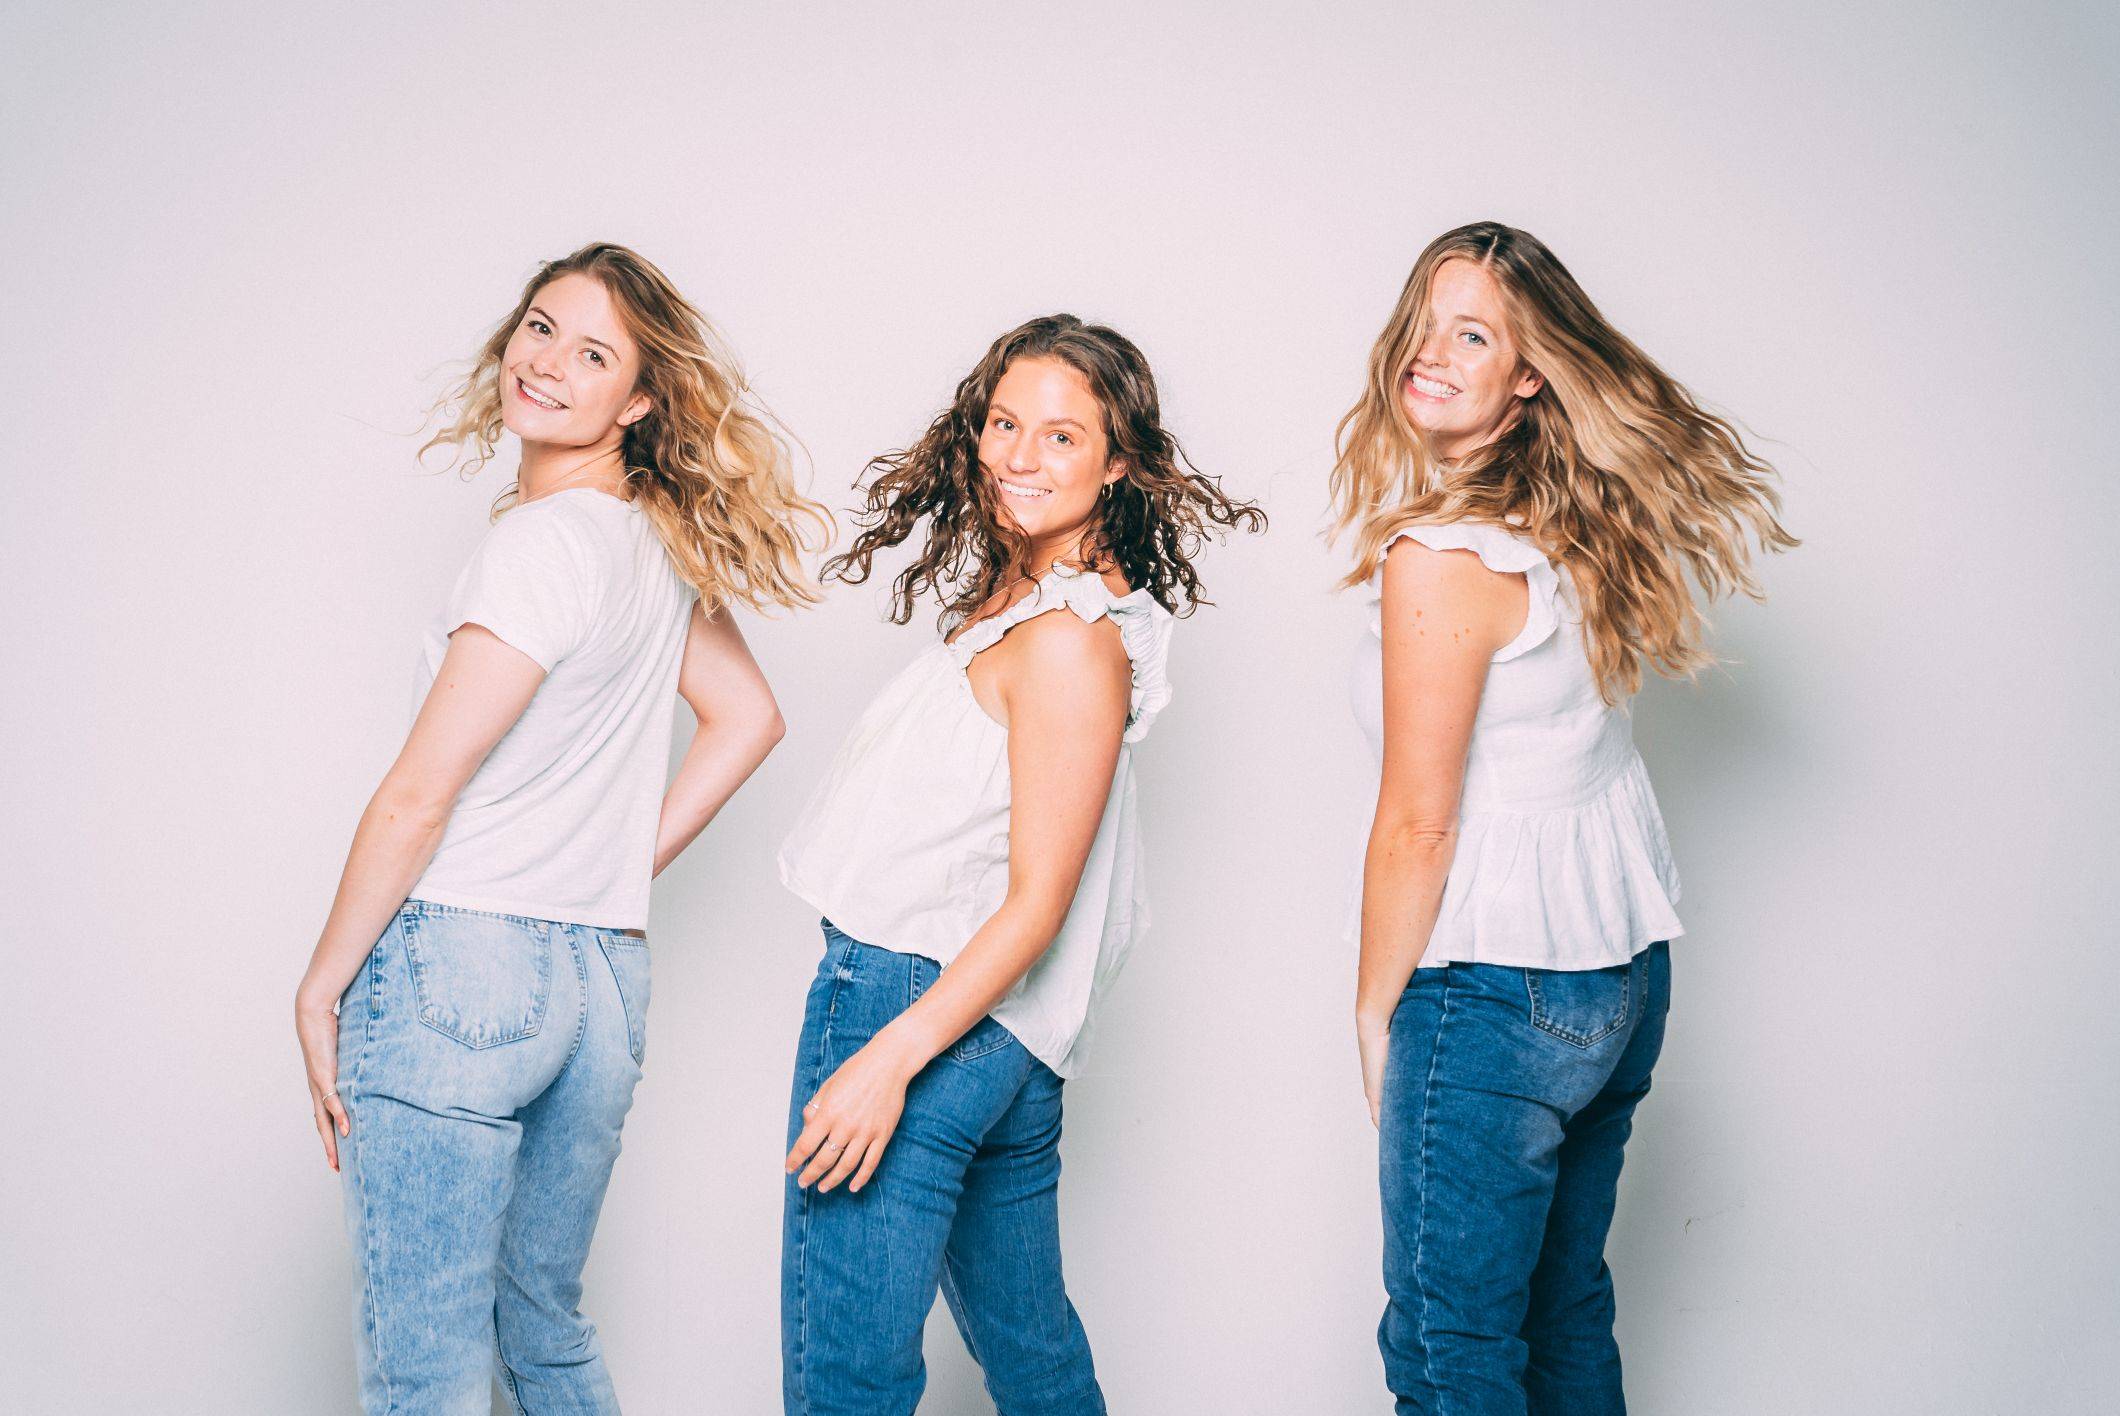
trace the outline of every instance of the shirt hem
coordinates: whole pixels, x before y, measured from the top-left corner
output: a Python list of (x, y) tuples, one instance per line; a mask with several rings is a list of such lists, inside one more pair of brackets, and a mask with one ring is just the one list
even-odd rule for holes
[(647, 912), (605, 911), (600, 907), (560, 906), (513, 897), (505, 898), (480, 896), (452, 890), (427, 887), (423, 883), (408, 894), (408, 900), (418, 900), (435, 904), (605, 930), (646, 930)]
[(1608, 948), (1570, 957), (1563, 963), (1550, 952), (1545, 954), (1479, 950), (1468, 955), (1458, 950), (1447, 950), (1441, 953), (1424, 954), (1418, 967), (1442, 966), (1452, 963), (1485, 964), (1503, 967), (1532, 968), (1560, 972), (1586, 971), (1624, 965), (1657, 943), (1670, 941), (1684, 935), (1683, 927), (1679, 927), (1634, 942), (1622, 953)]
[(862, 943), (893, 952), (920, 956), (945, 965), (955, 958), (969, 937), (960, 938), (953, 944), (938, 944), (930, 940), (910, 940), (903, 937), (887, 938), (881, 936), (887, 931), (872, 931), (858, 913), (853, 915), (831, 908), (824, 900), (821, 893), (810, 888), (796, 877), (784, 863), (780, 872), (783, 886), (816, 911), (842, 933)]

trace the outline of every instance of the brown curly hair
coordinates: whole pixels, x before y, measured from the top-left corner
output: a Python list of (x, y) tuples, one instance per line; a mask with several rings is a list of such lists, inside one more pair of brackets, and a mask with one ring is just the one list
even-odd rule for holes
[(1116, 568), (1134, 589), (1145, 589), (1166, 609), (1181, 616), (1205, 601), (1192, 560), (1215, 527), (1263, 531), (1267, 518), (1255, 505), (1228, 497), (1215, 479), (1200, 473), (1162, 424), (1156, 382), (1141, 350), (1117, 332), (1064, 313), (1035, 318), (999, 337), (957, 388), (953, 401), (911, 448), (879, 455), (867, 465), (866, 507), (856, 518), (862, 529), (850, 549), (826, 562), (821, 574), (850, 583), (866, 582), (875, 555), (910, 538), (923, 516), (929, 520), (925, 546), (893, 583), (892, 622), (907, 623), (921, 594), (935, 593), (945, 622), (969, 617), (1028, 569), (1029, 542), (1000, 507), (992, 481), (981, 468), (977, 452), (994, 390), (1009, 366), (1019, 358), (1049, 358), (1064, 362), (1085, 376), (1103, 411), (1109, 458), (1123, 463), (1124, 475), (1099, 499), (1097, 517), (1081, 543), (1082, 568), (1100, 572)]

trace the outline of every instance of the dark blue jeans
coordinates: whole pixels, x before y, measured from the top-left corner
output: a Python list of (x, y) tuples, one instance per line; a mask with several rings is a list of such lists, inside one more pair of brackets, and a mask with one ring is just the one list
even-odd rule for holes
[(1669, 951), (1659, 942), (1625, 965), (1575, 972), (1458, 963), (1415, 971), (1393, 1016), (1383, 1092), (1380, 1146), (1388, 1303), (1378, 1335), (1400, 1416), (1616, 1416), (1624, 1411), (1611, 1276), (1603, 1257), (1627, 1137), (1661, 1046), (1669, 997)]
[[(1001, 1416), (1100, 1416), (1105, 1411), (1087, 1340), (1062, 1280), (1057, 1203), (1062, 1080), (989, 1016), (916, 1075), (882, 1162), (858, 1195), (841, 1186), (823, 1194), (786, 1182), (782, 1279), (784, 1401), (789, 1416), (911, 1416), (924, 1389), (923, 1326), (940, 1288)], [(790, 1102), (789, 1145), (802, 1128), (801, 1109), (832, 1072), (932, 985), (942, 970), (933, 960), (861, 944), (827, 924), (825, 955), (809, 992)]]

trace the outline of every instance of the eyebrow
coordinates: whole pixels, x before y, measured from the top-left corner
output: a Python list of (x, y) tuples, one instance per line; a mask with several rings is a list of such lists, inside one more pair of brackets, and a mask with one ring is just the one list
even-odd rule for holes
[[(585, 342), (596, 345), (610, 353), (614, 360), (622, 359), (619, 353), (612, 345), (591, 336), (580, 336)], [(558, 322), (547, 312), (534, 304), (528, 307), (526, 314), (535, 314), (557, 328)]]
[[(1086, 427), (1077, 420), (1069, 417), (1048, 420), (1044, 426), (1068, 426), (1086, 434)], [(990, 412), (998, 412), (1016, 422), (1021, 423), (1023, 419), (1005, 405), (996, 402), (990, 404)]]

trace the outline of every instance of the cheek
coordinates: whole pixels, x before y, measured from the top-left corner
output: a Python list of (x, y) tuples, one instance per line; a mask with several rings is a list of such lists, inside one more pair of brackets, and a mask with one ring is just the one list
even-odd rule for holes
[(593, 373), (576, 377), (573, 384), (580, 393), (575, 406), (578, 413), (600, 425), (615, 423), (630, 398), (630, 390), (617, 379)]

